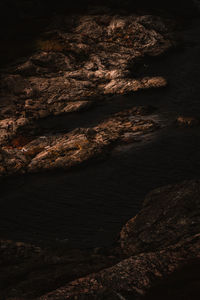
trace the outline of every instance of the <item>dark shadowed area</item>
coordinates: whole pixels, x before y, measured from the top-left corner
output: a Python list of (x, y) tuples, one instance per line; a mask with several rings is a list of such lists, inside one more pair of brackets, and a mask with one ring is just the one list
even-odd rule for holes
[[(2, 0), (0, 4), (0, 73), (2, 91), (0, 103), (0, 215), (0, 300), (7, 300), (50, 299), (119, 299), (149, 300), (154, 299), (170, 299), (191, 300), (199, 298), (199, 225), (195, 220), (199, 219), (200, 135), (200, 34), (199, 1), (182, 0), (76, 0), (72, 1), (34, 0)], [(183, 199), (183, 211), (190, 215), (179, 216), (177, 206), (173, 213), (173, 201), (166, 196), (167, 207), (163, 205), (163, 209), (157, 219), (152, 208), (149, 220), (156, 220), (156, 231), (146, 223), (143, 202), (148, 193), (156, 189), (148, 198), (147, 206), (162, 200), (162, 186), (171, 185), (173, 199)], [(192, 195), (197, 195), (195, 212), (188, 203)], [(191, 228), (192, 233), (185, 238), (181, 232), (182, 227)], [(143, 229), (137, 228), (137, 218), (141, 217)], [(163, 225), (163, 243), (160, 233)], [(162, 217), (166, 217), (166, 229)], [(177, 184), (186, 181), (182, 186)]]
[(163, 75), (169, 81), (169, 87), (163, 90), (141, 92), (131, 96), (112, 97), (107, 104), (103, 103), (89, 110), (65, 116), (49, 117), (38, 122), (38, 126), (42, 134), (46, 134), (50, 131), (55, 132), (70, 131), (77, 127), (91, 127), (112, 114), (135, 105), (152, 105), (157, 107), (156, 115), (163, 120), (167, 120), (169, 127), (160, 131), (150, 142), (147, 137), (142, 141), (133, 146), (120, 147), (110, 158), (71, 172), (64, 172), (48, 173), (22, 176), (15, 178), (5, 179), (1, 191), (1, 208), (0, 212), (1, 220), (0, 234), (5, 238), (43, 243), (53, 242), (57, 239), (62, 240), (68, 245), (81, 247), (85, 247), (109, 245), (115, 241), (120, 228), (128, 219), (138, 212), (141, 207), (145, 194), (154, 188), (170, 183), (175, 183), (185, 179), (195, 178), (200, 176), (198, 164), (198, 154), (200, 149), (199, 128), (177, 128), (174, 123), (175, 118), (179, 115), (193, 116), (200, 117), (200, 110), (198, 80), (200, 73), (199, 54), (199, 21), (194, 20), (184, 32), (184, 46), (175, 50), (165, 57), (147, 61), (145, 70), (139, 64), (137, 72), (146, 73), (152, 75)]

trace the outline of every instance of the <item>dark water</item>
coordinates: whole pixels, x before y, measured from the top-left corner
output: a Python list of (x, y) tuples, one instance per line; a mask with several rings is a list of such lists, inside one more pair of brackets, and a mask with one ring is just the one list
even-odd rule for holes
[(177, 115), (182, 114), (200, 116), (200, 60), (199, 55), (200, 51), (200, 36), (199, 21), (195, 20), (188, 28), (184, 30), (184, 46), (182, 50), (176, 51), (160, 61), (150, 62), (149, 72), (165, 76), (169, 82), (169, 87), (161, 90), (135, 94), (131, 96), (111, 99), (109, 103), (95, 108), (90, 111), (72, 115), (46, 119), (40, 122), (39, 126), (45, 132), (51, 129), (55, 131), (72, 129), (78, 126), (91, 126), (99, 122), (112, 113), (134, 105), (150, 104), (158, 107), (157, 114), (159, 118), (167, 120), (168, 126), (160, 130), (151, 140), (142, 142), (129, 148), (124, 147), (113, 152), (112, 156), (104, 161), (94, 163), (86, 167), (69, 172), (59, 172), (29, 175), (6, 179), (1, 185), (0, 210), (0, 236), (4, 238), (47, 244), (57, 239), (62, 240), (70, 246), (82, 247), (103, 246), (112, 244), (116, 239), (121, 226), (138, 212), (141, 207), (145, 194), (154, 188), (171, 183), (175, 183), (187, 179), (200, 178), (200, 128), (177, 128), (171, 123)]
[(121, 227), (128, 219), (136, 214), (141, 207), (145, 194), (152, 189), (162, 185), (196, 177), (200, 177), (200, 162), (199, 158), (200, 148), (199, 132), (195, 130), (177, 130), (165, 131), (154, 141), (115, 156), (106, 161), (78, 170), (68, 173), (64, 172), (60, 173), (32, 175), (10, 179), (2, 186), (0, 217), (1, 221), (0, 234), (5, 237), (20, 240), (43, 242), (47, 243), (56, 239), (69, 239), (69, 245), (78, 246), (99, 246), (111, 244), (115, 239)]

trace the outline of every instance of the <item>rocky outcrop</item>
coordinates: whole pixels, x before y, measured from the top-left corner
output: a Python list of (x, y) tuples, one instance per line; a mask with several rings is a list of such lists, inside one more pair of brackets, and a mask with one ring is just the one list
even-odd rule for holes
[[(113, 121), (119, 123), (119, 119), (113, 118), (88, 131), (93, 131), (93, 137), (88, 141), (87, 134), (88, 130), (77, 130), (69, 134), (52, 136), (52, 134), (45, 138), (36, 136), (35, 129), (36, 120), (52, 115), (66, 114), (88, 108), (96, 102), (106, 98), (110, 95), (130, 93), (145, 89), (164, 87), (167, 83), (163, 77), (146, 75), (139, 78), (134, 72), (134, 67), (138, 69), (138, 62), (142, 63), (144, 56), (157, 56), (161, 55), (171, 48), (173, 43), (170, 38), (167, 22), (158, 17), (147, 15), (131, 15), (125, 16), (111, 15), (109, 11), (103, 14), (92, 11), (87, 15), (76, 15), (61, 17), (55, 20), (49, 29), (37, 43), (38, 50), (35, 54), (21, 62), (1, 71), (0, 102), (0, 156), (1, 164), (0, 175), (18, 172), (25, 172), (29, 170), (47, 169), (46, 162), (52, 157), (52, 167), (67, 167), (74, 164), (74, 158), (80, 149), (87, 148), (87, 155), (83, 158), (78, 154), (77, 160), (81, 162), (97, 152), (101, 152), (104, 146), (119, 138), (121, 132), (125, 133), (127, 127), (127, 133), (144, 130), (155, 127), (151, 120), (144, 121), (140, 120), (136, 129), (136, 123), (128, 123), (134, 113), (130, 111), (120, 121), (120, 129), (114, 128)], [(21, 135), (26, 136), (27, 132), (32, 135), (27, 141), (26, 146), (22, 152), (12, 141), (18, 139)], [(117, 132), (111, 138), (111, 131)], [(112, 129), (105, 128), (111, 124)], [(66, 152), (68, 157), (66, 162)]]
[[(107, 155), (116, 144), (137, 142), (148, 134), (156, 131), (162, 124), (158, 117), (156, 120), (151, 107), (135, 107), (111, 116), (97, 124), (87, 128), (77, 128), (71, 132), (39, 134), (36, 128), (37, 120), (52, 115), (68, 114), (89, 108), (97, 102), (106, 101), (110, 95), (120, 95), (146, 89), (164, 87), (168, 83), (159, 73), (154, 76), (138, 71), (138, 64), (143, 71), (146, 56), (155, 57), (162, 55), (173, 46), (168, 21), (149, 15), (126, 14), (122, 15), (112, 14), (105, 8), (96, 8), (87, 15), (76, 15), (57, 18), (37, 43), (38, 50), (31, 56), (2, 71), (1, 78), (0, 123), (0, 176), (75, 167), (87, 161)], [(14, 296), (20, 299), (30, 299), (55, 290), (39, 299), (130, 299), (142, 297), (149, 288), (181, 266), (200, 257), (199, 181), (191, 181), (158, 189), (149, 194), (140, 213), (128, 222), (121, 230), (119, 244), (104, 255), (95, 250), (63, 255), (53, 255), (34, 246), (6, 241), (2, 241), (0, 245), (2, 274), (1, 273), (2, 290), (6, 300)], [(177, 123), (188, 125), (193, 124), (193, 120), (178, 118)]]
[(31, 139), (20, 136), (11, 140), (10, 144), (2, 147), (0, 153), (1, 168), (0, 169), (0, 176), (16, 173), (32, 172), (46, 170), (58, 169), (62, 168), (67, 169), (76, 166), (93, 158), (97, 158), (108, 153), (108, 150), (113, 148), (116, 143), (131, 143), (136, 142), (142, 138), (147, 133), (153, 132), (159, 128), (159, 123), (152, 119), (152, 107), (135, 107), (135, 108), (121, 112), (108, 119), (96, 126), (91, 128), (78, 128), (71, 132), (64, 134), (41, 136)]
[(0, 243), (0, 265), (1, 269), (0, 276), (0, 290), (1, 300), (15, 299), (19, 300), (34, 299), (39, 296), (62, 285), (75, 279), (100, 270), (115, 264), (119, 261), (120, 258), (108, 251), (100, 251), (100, 249), (88, 249), (84, 250), (74, 249), (70, 249), (61, 243), (53, 247), (46, 249), (34, 246), (26, 243), (1, 240)]
[(140, 213), (123, 227), (120, 236), (121, 250), (131, 257), (124, 260), (112, 267), (72, 282), (61, 288), (45, 296), (40, 298), (41, 300), (50, 299), (103, 299), (103, 297), (110, 299), (126, 299), (126, 296), (138, 299), (153, 285), (170, 274), (175, 270), (189, 261), (200, 258), (200, 197), (199, 195), (200, 181), (189, 181), (178, 185), (165, 187), (151, 192), (144, 201), (144, 206)]
[(178, 243), (173, 246), (169, 247), (164, 250), (146, 253), (131, 257), (110, 268), (104, 270), (99, 273), (90, 275), (90, 276), (77, 280), (45, 296), (40, 298), (40, 300), (52, 299), (56, 300), (65, 299), (103, 299), (104, 293), (111, 296), (106, 299), (126, 299), (126, 295), (136, 298), (144, 295), (146, 290), (158, 281), (171, 273), (183, 264), (188, 262), (191, 259), (200, 258), (200, 236), (199, 234)]
[(122, 229), (120, 236), (120, 241), (123, 251), (128, 255), (134, 255), (141, 252), (163, 249), (175, 243), (180, 240), (184, 240), (192, 235), (200, 232), (200, 181), (189, 181), (181, 184), (169, 186), (157, 189), (151, 192), (146, 198), (143, 205), (143, 208), (139, 214), (128, 222)]
[[(64, 299), (142, 299), (153, 288), (154, 294), (157, 284), (161, 285), (171, 275), (180, 268), (200, 261), (200, 224), (199, 220), (200, 212), (200, 180), (194, 180), (157, 189), (148, 194), (144, 202), (144, 207), (137, 216), (126, 223), (120, 234), (119, 242), (114, 249), (97, 249), (83, 250), (67, 249), (60, 245), (52, 249), (44, 249), (23, 243), (8, 241), (0, 241), (0, 248), (1, 259), (0, 290), (2, 299), (11, 299), (16, 298), (20, 300), (25, 299), (33, 299), (50, 291), (53, 291), (39, 298), (40, 300), (53, 299), (59, 300)], [(200, 278), (196, 276), (191, 282), (197, 282)], [(181, 280), (179, 285), (183, 285)]]
[[(38, 52), (17, 66), (6, 70), (1, 76), (1, 112), (0, 119), (9, 121), (12, 126), (5, 132), (8, 136), (15, 133), (22, 125), (20, 120), (24, 119), (28, 122), (33, 119), (42, 118), (52, 114), (56, 115), (70, 111), (69, 107), (74, 103), (74, 111), (78, 100), (78, 110), (83, 100), (83, 106), (89, 101), (99, 100), (110, 94), (123, 94), (140, 90), (166, 86), (166, 80), (160, 76), (152, 77), (147, 76), (139, 79), (132, 78), (129, 69), (145, 55), (154, 56), (161, 55), (171, 47), (172, 43), (168, 37), (167, 25), (159, 18), (148, 16), (121, 16), (95, 15), (81, 16), (77, 15), (59, 20), (59, 24), (54, 24), (50, 31), (43, 35), (43, 39), (38, 42)], [(1, 142), (5, 141), (5, 133), (1, 131)]]

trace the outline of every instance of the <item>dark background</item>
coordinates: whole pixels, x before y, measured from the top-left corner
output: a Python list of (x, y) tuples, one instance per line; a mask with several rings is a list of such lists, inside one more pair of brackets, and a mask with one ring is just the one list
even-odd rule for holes
[(67, 12), (84, 10), (83, 11), (87, 10), (88, 6), (95, 5), (106, 5), (114, 8), (118, 7), (119, 8), (129, 7), (129, 9), (134, 9), (137, 7), (144, 9), (166, 9), (180, 13), (187, 13), (193, 8), (193, 4), (192, 0), (75, 0), (71, 1), (65, 0), (27, 0), (2, 0), (0, 4), (0, 8), (1, 20), (7, 21), (5, 20), (13, 21), (19, 18), (25, 17), (25, 16), (50, 14), (56, 12), (63, 11), (63, 8)]

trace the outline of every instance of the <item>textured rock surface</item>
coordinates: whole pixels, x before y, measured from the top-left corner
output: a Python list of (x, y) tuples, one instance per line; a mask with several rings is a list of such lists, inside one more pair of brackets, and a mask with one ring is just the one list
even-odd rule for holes
[(120, 234), (120, 240), (123, 251), (128, 255), (133, 255), (141, 252), (142, 251), (151, 251), (154, 249), (162, 249), (182, 239), (185, 239), (196, 233), (200, 232), (200, 181), (188, 181), (190, 182), (165, 187), (154, 190), (147, 196), (144, 202), (143, 208), (139, 214), (128, 222), (123, 228)]
[(136, 141), (144, 135), (153, 131), (159, 128), (159, 124), (152, 119), (151, 112), (152, 109), (147, 107), (137, 107), (119, 113), (92, 128), (78, 128), (71, 132), (64, 134), (51, 135), (34, 138), (29, 143), (29, 138), (25, 138), (21, 136), (17, 137), (11, 141), (9, 145), (6, 145), (1, 148), (0, 157), (1, 164), (0, 175), (16, 173), (32, 172), (42, 170), (51, 170), (57, 168), (69, 169), (70, 167), (78, 165), (90, 159), (99, 157), (107, 153), (109, 149), (113, 147), (117, 143), (127, 143)]
[(126, 299), (126, 295), (134, 297), (138, 297), (145, 294), (145, 291), (158, 280), (159, 280), (165, 276), (170, 274), (176, 269), (189, 260), (200, 257), (200, 235), (194, 235), (194, 236), (165, 249), (164, 250), (146, 253), (131, 257), (110, 268), (104, 270), (97, 274), (93, 274), (85, 278), (81, 278), (54, 292), (40, 298), (41, 300), (50, 299), (102, 299), (101, 293), (106, 292), (112, 296), (108, 299), (119, 299), (123, 297)]
[(139, 214), (125, 225), (121, 232), (120, 242), (115, 249), (68, 250), (60, 248), (50, 251), (22, 243), (16, 243), (9, 241), (1, 241), (0, 246), (1, 259), (0, 263), (2, 271), (0, 276), (1, 282), (0, 289), (3, 299), (9, 299), (13, 297), (20, 299), (33, 299), (49, 291), (53, 291), (39, 298), (40, 300), (51, 299), (122, 299), (141, 299), (149, 289), (159, 283), (179, 268), (191, 262), (200, 259), (200, 227), (199, 217), (200, 213), (199, 181), (186, 181), (177, 185), (164, 187), (153, 191), (146, 197), (143, 208)]
[[(134, 142), (139, 140), (146, 134), (156, 130), (162, 124), (154, 120), (151, 109), (144, 107), (136, 107), (112, 116), (96, 125), (89, 128), (77, 128), (72, 132), (42, 135), (37, 135), (36, 124), (38, 119), (53, 115), (67, 114), (89, 108), (97, 102), (108, 99), (110, 95), (132, 93), (145, 89), (162, 87), (167, 85), (165, 78), (158, 76), (138, 75), (137, 68), (138, 62), (143, 66), (146, 56), (158, 56), (164, 54), (172, 45), (170, 37), (168, 23), (159, 18), (148, 15), (134, 15), (122, 16), (110, 14), (106, 9), (103, 14), (97, 10), (85, 16), (80, 15), (58, 18), (38, 42), (38, 52), (9, 68), (2, 70), (1, 77), (0, 121), (0, 176), (16, 173), (33, 172), (41, 170), (51, 170), (57, 168), (69, 168), (89, 160), (107, 154), (116, 144)], [(124, 226), (120, 235), (120, 247), (111, 250), (104, 256), (95, 251), (60, 255), (44, 252), (39, 248), (21, 243), (2, 241), (0, 245), (1, 261), (1, 285), (2, 294), (5, 299), (31, 299), (63, 285), (64, 286), (40, 299), (131, 299), (140, 297), (153, 285), (190, 260), (199, 258), (200, 249), (199, 230), (199, 181), (191, 181), (178, 185), (157, 189), (147, 196), (142, 211)], [(196, 125), (196, 119), (178, 117), (177, 121), (179, 125)]]
[(0, 243), (0, 264), (1, 268), (0, 277), (0, 290), (1, 300), (14, 299), (22, 300), (23, 299), (34, 299), (38, 296), (58, 287), (67, 281), (71, 281), (80, 276), (84, 276), (92, 272), (96, 272), (106, 267), (111, 266), (119, 261), (119, 258), (109, 252), (105, 253), (98, 253), (97, 249), (86, 250), (70, 249), (66, 249), (61, 244), (55, 249), (44, 249), (25, 243), (1, 240)]
[(200, 221), (199, 223), (200, 202), (199, 191), (200, 185), (200, 181), (189, 181), (178, 185), (165, 187), (154, 191), (147, 196), (144, 203), (144, 207), (138, 215), (127, 223), (122, 230), (121, 235), (121, 242), (122, 250), (130, 257), (124, 260), (112, 267), (95, 274), (92, 274), (87, 277), (79, 279), (45, 296), (40, 298), (41, 300), (50, 299), (101, 299), (105, 295), (110, 295), (110, 299), (126, 299), (126, 295), (133, 297), (144, 295), (146, 290), (153, 285), (170, 274), (179, 267), (191, 260), (200, 258)]
[[(112, 15), (108, 12), (104, 14), (93, 13), (86, 15), (75, 15), (56, 19), (38, 43), (38, 51), (33, 55), (22, 62), (1, 71), (0, 96), (0, 128), (1, 162), (0, 174), (7, 174), (29, 170), (46, 169), (46, 158), (52, 156), (52, 151), (60, 150), (61, 145), (64, 150), (71, 154), (77, 148), (74, 144), (88, 143), (88, 148), (88, 152), (99, 151), (98, 147), (102, 148), (102, 143), (111, 144), (100, 137), (100, 132), (93, 137), (94, 143), (88, 142), (86, 136), (86, 130), (78, 130), (67, 135), (51, 136), (43, 140), (32, 137), (33, 142), (27, 146), (23, 153), (12, 139), (18, 140), (19, 136), (29, 134), (35, 135), (34, 129), (36, 120), (52, 115), (66, 114), (88, 108), (94, 103), (114, 94), (124, 94), (150, 88), (157, 88), (166, 86), (166, 80), (159, 75), (154, 77), (146, 76), (139, 78), (134, 78), (134, 66), (146, 56), (157, 56), (162, 54), (172, 47), (172, 42), (169, 37), (168, 27), (161, 18), (148, 15), (141, 16), (137, 15), (130, 15), (126, 16)], [(70, 160), (70, 155), (65, 163), (63, 158), (58, 160), (57, 154), (56, 163), (52, 162), (54, 167), (67, 167), (74, 164), (74, 159)], [(130, 128), (134, 124), (124, 124), (128, 122), (128, 112), (126, 117), (121, 118), (122, 127), (128, 127), (128, 131), (136, 131), (136, 127)], [(117, 127), (112, 129), (118, 132), (112, 137), (105, 133), (107, 140), (119, 138), (120, 132)], [(142, 121), (138, 124), (145, 129), (153, 126), (150, 121)], [(107, 130), (105, 122), (93, 130), (103, 132), (103, 127)], [(88, 158), (77, 157), (80, 162)], [(39, 162), (38, 157), (42, 157), (43, 163)], [(70, 139), (71, 146), (65, 143)], [(44, 151), (44, 147), (49, 147), (49, 150)], [(62, 150), (61, 156), (65, 155)]]
[(166, 85), (166, 80), (161, 77), (147, 77), (139, 79), (132, 78), (129, 69), (145, 55), (156, 56), (162, 54), (172, 46), (172, 42), (167, 37), (167, 27), (160, 18), (149, 16), (120, 16), (98, 15), (66, 17), (47, 32), (38, 44), (39, 51), (23, 63), (12, 68), (1, 75), (1, 120), (7, 119), (12, 126), (5, 132), (1, 131), (1, 142), (5, 140), (5, 135), (14, 134), (22, 125), (21, 119), (28, 121), (52, 114), (56, 115), (70, 111), (69, 107), (74, 103), (74, 111), (77, 100), (79, 110), (83, 100), (83, 107), (87, 102), (104, 97), (109, 94), (122, 94), (150, 88), (162, 87)]

